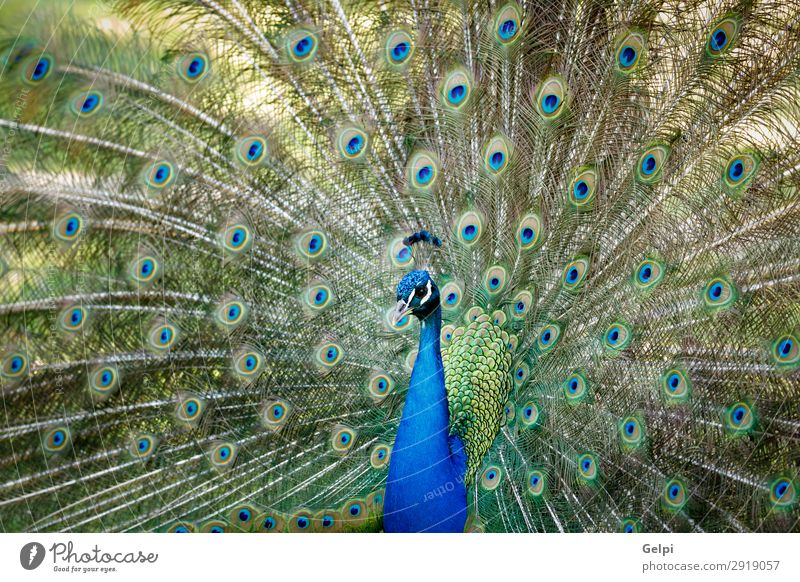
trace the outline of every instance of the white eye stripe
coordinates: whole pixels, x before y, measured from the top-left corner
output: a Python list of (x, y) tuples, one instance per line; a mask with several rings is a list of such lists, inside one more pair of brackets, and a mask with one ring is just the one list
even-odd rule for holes
[(407, 306), (410, 305), (415, 295), (416, 289), (413, 289), (406, 302), (405, 303)]
[(432, 292), (432, 286), (430, 278), (427, 283), (427, 293), (422, 300), (421, 299), (420, 305), (424, 304), (431, 296)]

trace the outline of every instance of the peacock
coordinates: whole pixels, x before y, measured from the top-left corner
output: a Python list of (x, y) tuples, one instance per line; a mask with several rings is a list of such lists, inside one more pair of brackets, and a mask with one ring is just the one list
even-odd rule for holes
[(800, 3), (795, 0), (113, 0), (0, 7), (0, 321), (0, 530), (16, 532), (687, 532), (800, 531)]

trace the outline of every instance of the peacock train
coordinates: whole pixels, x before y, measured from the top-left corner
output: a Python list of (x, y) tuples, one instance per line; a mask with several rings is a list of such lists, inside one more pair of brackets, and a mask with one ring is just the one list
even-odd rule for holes
[(0, 10), (0, 397), (0, 529), (7, 532), (798, 532), (800, 520), (800, 1), (790, 0), (110, 0), (104, 3), (4, 3)]

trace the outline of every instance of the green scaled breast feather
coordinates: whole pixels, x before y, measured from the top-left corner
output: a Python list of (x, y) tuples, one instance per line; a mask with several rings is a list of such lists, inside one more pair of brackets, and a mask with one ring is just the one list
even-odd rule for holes
[(512, 356), (507, 347), (510, 336), (484, 314), (475, 316), (474, 310), (470, 310), (471, 317), (476, 317), (466, 325), (454, 330), (448, 346), (443, 349), (443, 362), (445, 370), (445, 380), (450, 412), (451, 433), (461, 437), (468, 456), (468, 463), (465, 481), (470, 484), (501, 427), (506, 422), (504, 408), (511, 386), (510, 372)]

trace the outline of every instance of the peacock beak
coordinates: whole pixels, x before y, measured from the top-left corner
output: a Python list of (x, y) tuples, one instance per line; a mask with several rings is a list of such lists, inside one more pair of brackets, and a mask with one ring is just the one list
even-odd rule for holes
[(399, 300), (397, 304), (396, 308), (392, 315), (392, 324), (395, 325), (408, 313), (412, 311), (412, 310), (405, 301)]

